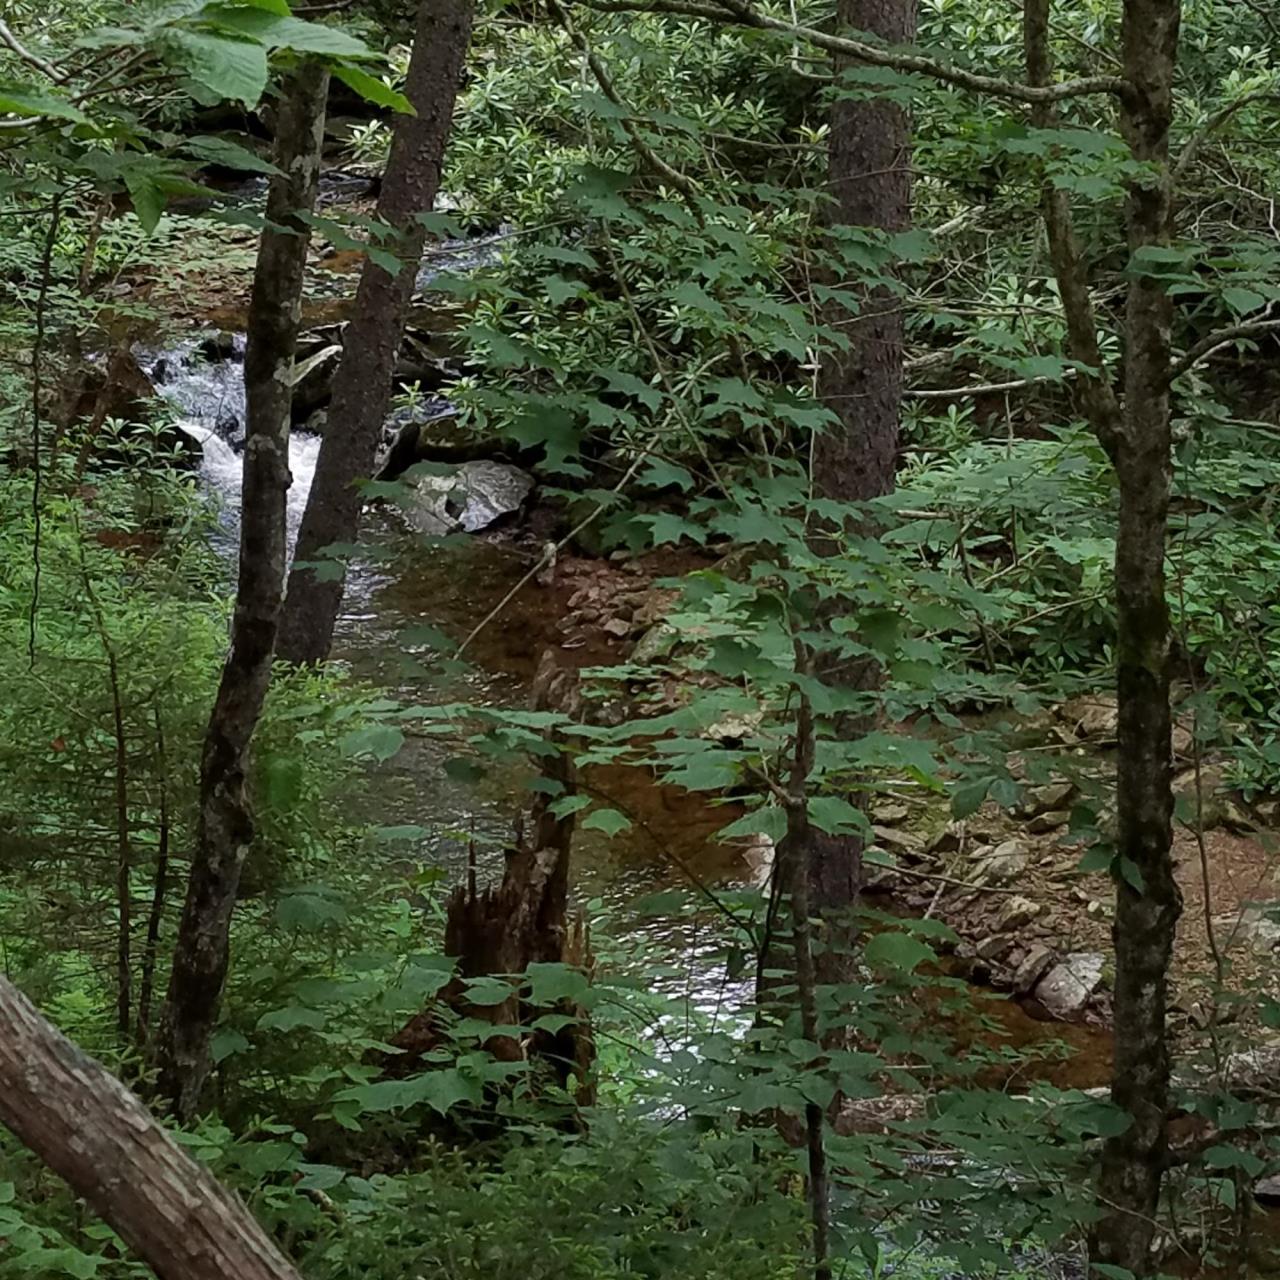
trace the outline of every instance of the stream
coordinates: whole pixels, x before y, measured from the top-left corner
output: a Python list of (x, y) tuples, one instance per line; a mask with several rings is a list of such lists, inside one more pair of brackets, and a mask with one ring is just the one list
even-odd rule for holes
[[(412, 532), (397, 512), (376, 506), (366, 512), (361, 537), (365, 552), (351, 564), (332, 657), (373, 690), (406, 706), (459, 698), (494, 707), (524, 707), (540, 654), (563, 639), (556, 628), (565, 602), (554, 588), (525, 587), (472, 645), (472, 665), (453, 687), (442, 689), (411, 642), (413, 627), (431, 626), (460, 639), (515, 585), (531, 564), (527, 552), (496, 534), (433, 540)], [(686, 1039), (695, 1017), (736, 1020), (752, 998), (750, 981), (729, 965), (731, 928), (690, 889), (681, 867), (690, 867), (709, 885), (725, 887), (752, 881), (739, 853), (712, 838), (729, 816), (702, 797), (659, 785), (648, 774), (619, 769), (593, 772), (590, 782), (640, 821), (614, 838), (579, 826), (574, 839), (574, 887), (577, 903), (593, 923), (593, 941), (613, 969), (644, 979), (646, 987), (677, 1002), (663, 1029), (668, 1041)], [(502, 848), (523, 801), (527, 772), (513, 765), (477, 783), (460, 782), (445, 770), (451, 749), (438, 738), (410, 735), (394, 758), (371, 768), (371, 784), (352, 797), (353, 815), (373, 826), (422, 828), (414, 843), (388, 846), (388, 857), (440, 868), (449, 884), (462, 881), (473, 836), (481, 875), (500, 875)], [(179, 416), (179, 425), (202, 445), (201, 481), (220, 514), (214, 540), (232, 577), (237, 552), (244, 412), (242, 338), (229, 358), (204, 360), (198, 335), (162, 352), (139, 353), (143, 364)], [(974, 989), (974, 1008), (1001, 1027), (958, 1035), (1030, 1052), (1064, 1041), (1072, 1052), (1064, 1059), (1040, 1063), (1020, 1079), (1045, 1079), (1066, 1088), (1104, 1084), (1110, 1071), (1110, 1038), (1092, 1026), (1037, 1021), (1015, 1003)], [(295, 431), (290, 440), (291, 486), (286, 507), (290, 544), (296, 538), (318, 457), (320, 437)]]
[[(521, 549), (484, 535), (435, 541), (412, 533), (396, 512), (373, 507), (362, 522), (363, 555), (351, 563), (332, 657), (366, 685), (406, 706), (458, 697), (494, 707), (522, 707), (542, 649), (561, 639), (555, 628), (562, 603), (554, 592), (531, 586), (476, 640), (472, 666), (458, 687), (443, 689), (433, 682), (405, 633), (429, 625), (461, 639), (530, 567)], [(597, 782), (644, 820), (615, 838), (579, 828), (574, 841), (575, 897), (590, 919), (608, 918), (607, 939), (595, 928), (597, 952), (606, 947), (611, 965), (644, 973), (648, 987), (683, 1004), (687, 1015), (721, 1016), (741, 1008), (750, 986), (726, 977), (726, 923), (703, 905), (665, 905), (654, 913), (643, 908), (644, 898), (687, 885), (670, 857), (696, 862), (700, 873), (717, 882), (744, 874), (734, 851), (713, 845), (709, 837), (726, 819), (702, 801), (621, 770)], [(444, 769), (451, 749), (437, 738), (410, 734), (395, 757), (371, 769), (371, 783), (353, 798), (354, 816), (375, 826), (422, 828), (415, 843), (389, 846), (388, 856), (438, 866), (454, 884), (466, 873), (469, 839), (474, 836), (481, 873), (496, 876), (527, 779), (517, 766), (473, 784), (456, 781)], [(139, 351), (140, 361), (177, 415), (178, 425), (201, 446), (200, 480), (219, 514), (214, 540), (231, 582), (237, 555), (245, 405), (242, 337), (220, 358), (208, 359), (208, 335), (196, 335), (162, 351)], [(291, 550), (303, 515), (320, 448), (320, 436), (295, 431), (291, 437), (287, 525)]]

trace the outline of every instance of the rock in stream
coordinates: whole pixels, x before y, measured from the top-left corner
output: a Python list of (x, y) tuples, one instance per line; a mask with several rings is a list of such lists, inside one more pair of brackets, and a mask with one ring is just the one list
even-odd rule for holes
[(533, 489), (534, 481), (528, 473), (512, 465), (493, 461), (464, 462), (442, 474), (421, 475), (414, 480), (409, 495), (400, 504), (408, 523), (420, 533), (437, 536), (458, 532), (476, 532), (519, 510)]

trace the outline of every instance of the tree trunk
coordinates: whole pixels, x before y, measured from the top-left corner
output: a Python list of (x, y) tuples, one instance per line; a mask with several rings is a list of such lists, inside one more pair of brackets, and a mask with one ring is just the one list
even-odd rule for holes
[[(1121, 491), (1116, 555), (1118, 703), (1117, 853), (1121, 861), (1113, 936), (1115, 949), (1113, 1102), (1133, 1119), (1124, 1133), (1110, 1137), (1104, 1145), (1099, 1190), (1103, 1216), (1094, 1229), (1092, 1261), (1146, 1274), (1167, 1147), (1169, 1060), (1166, 1032), (1167, 973), (1181, 904), (1172, 864), (1170, 629), (1164, 566), (1171, 481), (1170, 383), (1173, 303), (1162, 281), (1134, 273), (1127, 296), (1123, 421), (1112, 453)], [(1180, 15), (1180, 0), (1125, 0), (1123, 27), (1124, 74), (1132, 86), (1122, 105), (1121, 126), (1134, 156), (1149, 171), (1130, 188), (1127, 213), (1130, 253), (1171, 242), (1174, 200), (1168, 154)]]
[(298, 540), (278, 642), (280, 657), (295, 664), (314, 664), (327, 659), (344, 590), (345, 566), (338, 560), (336, 575), (319, 575), (305, 566), (321, 560), (327, 547), (356, 541), (363, 499), (356, 482), (372, 474), (383, 425), (390, 405), (392, 379), (426, 233), (419, 216), (432, 211), (473, 23), (474, 0), (421, 0), (405, 92), (417, 113), (398, 119), (377, 208), (378, 218), (400, 234), (396, 254), (402, 265), (394, 276), (369, 258), (364, 264), (328, 414), (328, 422)]
[(209, 1068), (209, 1046), (229, 963), (229, 930), (243, 863), (254, 831), (246, 781), (249, 747), (266, 698), (286, 572), (286, 506), (292, 373), (309, 236), (304, 217), (313, 209), (319, 174), (328, 71), (319, 64), (304, 64), (287, 85), (279, 110), (274, 160), (281, 173), (272, 178), (251, 298), (245, 368), (247, 411), (238, 589), (231, 631), (231, 644), (207, 730), (202, 759), (198, 845), (191, 869), (157, 1049), (160, 1091), (184, 1120), (194, 1114)]
[(15, 987), (0, 978), (0, 1120), (51, 1169), (63, 1178), (162, 1280), (299, 1280), (298, 1274), (238, 1200), (172, 1141), (137, 1099), (117, 1079), (58, 1032)]
[[(883, 289), (866, 291), (862, 312), (830, 311), (825, 322), (848, 341), (847, 349), (829, 345), (819, 371), (819, 395), (839, 424), (815, 439), (813, 467), (814, 489), (819, 497), (846, 502), (863, 502), (893, 491), (895, 479), (903, 385), (903, 316), (896, 298)], [(835, 206), (832, 216), (836, 224), (895, 232), (907, 229), (911, 216), (910, 121), (901, 107), (878, 96), (865, 100), (838, 99), (832, 104), (828, 179)], [(840, 981), (848, 967), (839, 954), (849, 940), (837, 926), (856, 904), (861, 879), (862, 839), (855, 835), (835, 835), (806, 827), (812, 907), (825, 922), (824, 938), (833, 948), (817, 952), (819, 980)], [(917, 0), (837, 0), (837, 27), (872, 34), (892, 44), (907, 44), (915, 37)], [(822, 671), (833, 663), (819, 656), (818, 674), (856, 689), (874, 689), (879, 681), (878, 667), (868, 662), (843, 663), (839, 673)], [(836, 729), (843, 740), (860, 736), (868, 727), (861, 717), (845, 717)], [(850, 64), (837, 62), (838, 74)]]
[[(816, 486), (822, 497), (851, 502), (867, 501), (894, 489), (903, 384), (903, 316), (894, 296), (878, 289), (867, 294), (864, 313), (831, 314), (826, 321), (848, 339), (848, 350), (829, 347), (820, 369), (819, 392), (824, 403), (839, 419), (840, 427), (817, 437), (814, 466)], [(832, 215), (837, 224), (896, 232), (909, 228), (911, 213), (911, 168), (909, 119), (901, 107), (878, 96), (865, 101), (839, 97), (830, 109), (829, 186), (836, 205)], [(907, 44), (915, 37), (917, 0), (838, 0), (836, 14), (838, 28), (871, 34), (891, 44)], [(837, 74), (850, 65), (837, 63)]]
[[(810, 890), (804, 855), (815, 847), (808, 814), (808, 786), (814, 763), (815, 746), (813, 716), (808, 700), (800, 694), (796, 718), (794, 755), (787, 810), (787, 836), (780, 850), (780, 859), (790, 859), (792, 865), (778, 868), (790, 897), (791, 944), (802, 1037), (815, 1047), (822, 1042), (817, 1005), (816, 985), (819, 974), (813, 947)], [(830, 1194), (825, 1143), (825, 1109), (814, 1100), (805, 1101), (805, 1128), (808, 1174), (808, 1197), (811, 1217), (814, 1280), (830, 1280), (832, 1273), (830, 1258)], [(797, 647), (798, 666), (803, 670), (802, 651)]]

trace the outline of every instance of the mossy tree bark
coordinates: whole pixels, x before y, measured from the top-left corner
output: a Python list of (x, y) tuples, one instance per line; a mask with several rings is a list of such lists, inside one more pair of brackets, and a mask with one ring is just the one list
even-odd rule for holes
[[(369, 257), (364, 264), (334, 386), (326, 429), (298, 539), (278, 645), (280, 657), (295, 664), (315, 664), (327, 659), (344, 591), (345, 563), (341, 556), (326, 562), (326, 548), (356, 541), (363, 499), (357, 482), (372, 475), (383, 426), (390, 407), (393, 375), (427, 233), (420, 216), (433, 209), (474, 19), (474, 0), (421, 0), (405, 92), (416, 112), (398, 119), (377, 208), (377, 217), (399, 236), (393, 250), (401, 265), (394, 275)], [(317, 573), (310, 566), (325, 560), (325, 572)]]
[[(1094, 1231), (1091, 1260), (1146, 1275), (1166, 1156), (1170, 1072), (1166, 1022), (1168, 972), (1181, 904), (1172, 861), (1170, 626), (1165, 570), (1172, 463), (1170, 407), (1172, 300), (1163, 282), (1137, 268), (1132, 274), (1127, 296), (1123, 415), (1112, 453), (1121, 492), (1116, 554), (1118, 736), (1117, 853), (1121, 861), (1113, 935), (1115, 951), (1113, 1102), (1133, 1120), (1125, 1131), (1106, 1139), (1098, 1193), (1103, 1214)], [(1171, 243), (1174, 199), (1168, 149), (1180, 20), (1180, 0), (1125, 0), (1122, 57), (1131, 88), (1122, 101), (1121, 125), (1134, 157), (1148, 169), (1129, 191), (1127, 214), (1130, 254)]]
[(247, 416), (238, 583), (229, 650), (207, 729), (202, 758), (198, 834), (155, 1053), (159, 1092), (185, 1120), (196, 1111), (209, 1068), (209, 1048), (229, 964), (229, 931), (243, 865), (254, 831), (247, 785), (248, 755), (268, 690), (287, 562), (286, 500), (290, 479), (288, 456), (293, 367), (309, 238), (306, 216), (313, 208), (319, 179), (328, 69), (317, 63), (304, 63), (287, 82), (278, 113), (274, 161), (280, 172), (271, 180), (251, 299), (245, 366)]
[[(1124, 0), (1123, 60), (1128, 89), (1120, 97), (1120, 124), (1133, 155), (1147, 170), (1129, 190), (1126, 217), (1132, 262), (1126, 303), (1123, 395), (1118, 394), (1102, 362), (1086, 267), (1076, 241), (1067, 197), (1046, 185), (1042, 206), (1073, 356), (1084, 366), (1081, 400), (1091, 424), (1114, 465), (1120, 490), (1115, 562), (1118, 731), (1114, 1025), (1113, 1102), (1131, 1118), (1127, 1128), (1104, 1143), (1098, 1198), (1101, 1215), (1091, 1237), (1091, 1260), (1142, 1275), (1147, 1274), (1168, 1142), (1169, 1060), (1166, 1021), (1168, 972), (1182, 900), (1173, 874), (1170, 676), (1170, 625), (1165, 572), (1172, 465), (1170, 410), (1172, 300), (1161, 281), (1141, 270), (1141, 250), (1171, 243), (1174, 197), (1168, 146), (1180, 19), (1180, 0)], [(1029, 83), (1038, 86), (1051, 83), (1049, 0), (1024, 0), (1024, 35)], [(1031, 113), (1038, 128), (1053, 126), (1053, 105), (1037, 104)]]

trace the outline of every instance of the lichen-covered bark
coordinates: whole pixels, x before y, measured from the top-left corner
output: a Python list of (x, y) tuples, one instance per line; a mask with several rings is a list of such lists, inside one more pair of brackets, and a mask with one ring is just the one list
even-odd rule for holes
[[(1167, 1147), (1169, 1067), (1166, 1027), (1167, 975), (1181, 903), (1171, 860), (1172, 829), (1170, 675), (1170, 625), (1166, 594), (1165, 561), (1171, 470), (1169, 383), (1172, 302), (1161, 280), (1135, 272), (1127, 296), (1123, 414), (1112, 454), (1119, 482), (1120, 508), (1116, 556), (1118, 701), (1117, 854), (1139, 873), (1140, 886), (1118, 876), (1114, 939), (1115, 953), (1113, 1102), (1133, 1119), (1128, 1128), (1104, 1144), (1099, 1192), (1102, 1217), (1093, 1231), (1091, 1260), (1146, 1275)], [(1172, 232), (1173, 195), (1168, 150), (1180, 14), (1180, 0), (1125, 0), (1123, 32), (1125, 74), (1132, 87), (1122, 102), (1121, 125), (1134, 157), (1150, 168), (1130, 189), (1127, 212), (1130, 252), (1169, 243)]]
[[(818, 393), (839, 424), (815, 439), (813, 463), (814, 490), (820, 497), (858, 503), (892, 492), (895, 480), (903, 384), (903, 317), (898, 303), (887, 290), (867, 290), (857, 312), (832, 305), (823, 319), (849, 343), (845, 349), (831, 344), (822, 359)], [(911, 216), (911, 165), (909, 120), (901, 106), (875, 96), (864, 100), (839, 97), (831, 105), (828, 184), (835, 203), (831, 216), (834, 224), (893, 232), (907, 229)], [(843, 931), (835, 927), (853, 908), (860, 888), (862, 840), (854, 835), (833, 835), (807, 826), (809, 877), (814, 910), (833, 928), (826, 937), (834, 941)], [(840, 30), (872, 34), (891, 44), (907, 44), (915, 37), (917, 0), (837, 0), (836, 17)], [(875, 689), (881, 675), (874, 663), (846, 663), (828, 675), (822, 669), (818, 673), (856, 689)], [(837, 946), (818, 955), (819, 979), (836, 982), (847, 974)], [(851, 716), (838, 726), (839, 736), (850, 739), (868, 728)]]
[[(903, 381), (901, 308), (890, 294), (874, 290), (857, 313), (833, 309), (825, 319), (848, 339), (847, 351), (832, 347), (823, 359), (818, 387), (824, 403), (838, 416), (841, 425), (815, 441), (815, 481), (822, 496), (848, 501), (864, 501), (890, 492), (894, 487)], [(879, 96), (866, 100), (838, 97), (831, 106), (828, 185), (835, 204), (832, 220), (844, 226), (900, 231), (909, 227), (911, 211), (911, 167), (909, 121), (902, 107)], [(835, 17), (841, 30), (869, 33), (891, 44), (906, 44), (915, 37), (917, 0), (838, 0)]]
[(402, 266), (394, 276), (371, 259), (365, 260), (334, 386), (328, 421), (298, 539), (277, 650), (284, 660), (299, 664), (321, 663), (328, 655), (344, 589), (344, 573), (319, 575), (304, 566), (321, 560), (327, 547), (356, 541), (362, 504), (358, 481), (372, 474), (382, 428), (390, 406), (392, 379), (426, 233), (419, 216), (432, 210), (435, 201), (474, 17), (474, 0), (421, 0), (405, 92), (416, 113), (398, 118), (377, 208), (377, 217), (400, 235), (394, 251)]
[(240, 1202), (174, 1143), (133, 1094), (97, 1062), (87, 1056), (49, 1024), (17, 989), (0, 977), (0, 1120), (99, 1214), (162, 1280), (299, 1280), (298, 1275)]
[(194, 1114), (209, 1068), (209, 1045), (228, 968), (230, 922), (253, 826), (246, 780), (249, 748), (267, 694), (286, 571), (286, 497), (290, 479), (288, 453), (293, 369), (309, 235), (304, 217), (313, 209), (319, 176), (328, 72), (319, 64), (305, 63), (290, 79), (279, 107), (274, 158), (280, 174), (272, 177), (250, 304), (245, 369), (247, 412), (238, 586), (231, 630), (231, 643), (207, 729), (202, 758), (198, 844), (192, 864), (156, 1052), (159, 1090), (183, 1119)]

